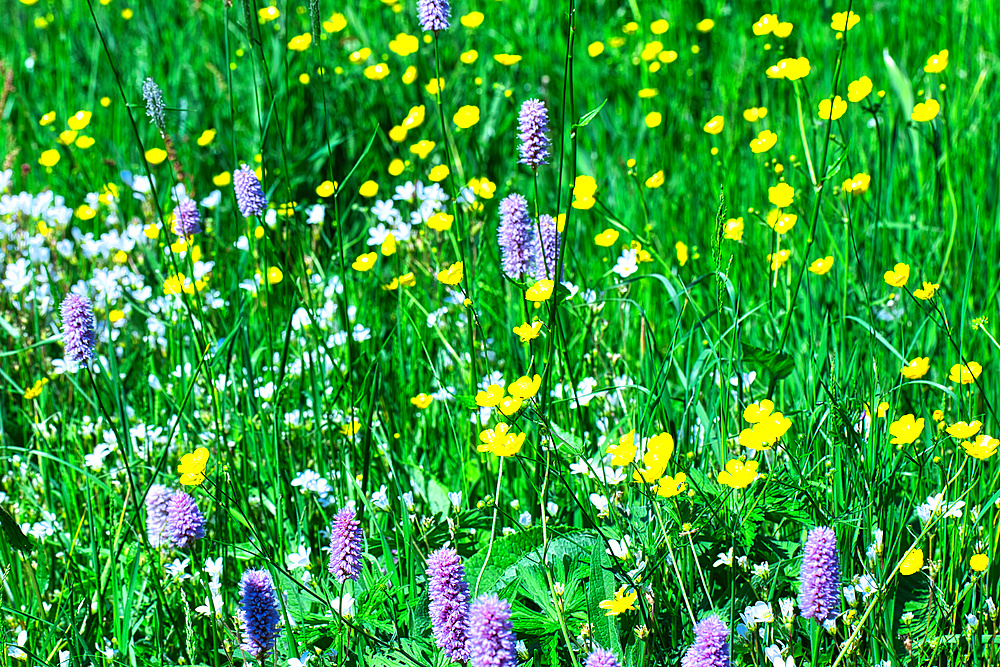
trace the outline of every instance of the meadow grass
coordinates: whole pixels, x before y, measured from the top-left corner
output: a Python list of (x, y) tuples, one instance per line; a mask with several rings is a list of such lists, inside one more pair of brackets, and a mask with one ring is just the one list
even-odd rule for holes
[[(0, 40), (0, 328), (0, 512), (4, 664), (448, 665), (432, 631), (428, 558), (444, 546), (457, 550), (471, 598), (494, 594), (510, 608), (517, 656), (473, 656), (469, 664), (598, 665), (600, 647), (622, 666), (812, 665), (993, 665), (997, 660), (999, 502), (995, 333), (1000, 179), (997, 73), (1000, 9), (996, 2), (799, 4), (480, 0), (454, 3), (448, 30), (421, 31), (416, 2), (203, 1), (7, 0)], [(516, 193), (526, 198), (532, 235), (551, 214), (559, 228), (554, 275), (505, 275), (509, 247), (498, 246), (499, 202)], [(278, 640), (257, 656), (240, 612), (250, 570), (267, 570), (278, 599)], [(204, 517), (204, 536), (183, 548), (153, 528), (158, 485), (188, 492)], [(551, 158), (535, 170), (519, 163), (519, 108), (531, 98), (547, 107)], [(90, 298), (96, 320), (95, 358), (75, 364), (59, 305), (70, 292)], [(243, 163), (255, 170), (269, 204), (265, 215), (241, 215), (232, 182)], [(347, 528), (330, 528), (345, 507), (365, 535), (357, 579), (337, 574)], [(202, 231), (185, 238), (174, 233), (174, 209), (186, 198), (198, 202)], [(833, 528), (839, 572), (816, 567), (816, 527)], [(162, 127), (151, 121), (142, 86), (149, 79), (163, 92)], [(706, 650), (703, 620), (715, 615), (726, 626), (720, 653)], [(817, 579), (833, 587), (829, 616), (811, 609)]]

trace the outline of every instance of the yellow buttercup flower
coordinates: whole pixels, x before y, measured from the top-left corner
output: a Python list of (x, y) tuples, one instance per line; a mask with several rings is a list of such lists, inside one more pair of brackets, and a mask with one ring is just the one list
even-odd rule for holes
[(980, 434), (974, 442), (965, 442), (961, 444), (963, 448), (969, 456), (981, 460), (986, 460), (990, 458), (997, 452), (998, 446), (1000, 446), (1000, 440), (984, 434)]
[(80, 110), (68, 119), (67, 123), (71, 130), (75, 130), (78, 131), (84, 129), (89, 124), (92, 117), (92, 112), (83, 110)]
[(428, 227), (437, 231), (442, 232), (446, 231), (452, 227), (454, 216), (448, 214), (442, 211), (439, 211), (430, 217), (427, 222)]
[(773, 132), (769, 130), (764, 130), (759, 133), (756, 139), (752, 140), (750, 143), (750, 147), (753, 153), (757, 154), (766, 152), (776, 145), (777, 135)]
[(370, 198), (375, 196), (378, 191), (378, 184), (374, 181), (368, 180), (359, 187), (359, 194), (363, 197)]
[(714, 135), (721, 133), (724, 128), (725, 121), (723, 117), (717, 115), (710, 119), (705, 125), (703, 129), (707, 133)]
[(390, 73), (390, 69), (387, 64), (383, 63), (369, 66), (364, 69), (363, 73), (365, 77), (371, 80), (379, 81), (387, 77)]
[(389, 232), (380, 246), (380, 250), (383, 256), (390, 256), (395, 254), (397, 246), (395, 238), (393, 234)]
[(922, 377), (929, 371), (929, 357), (917, 357), (912, 360), (901, 368), (901, 374), (908, 379), (914, 380)]
[(426, 158), (436, 145), (435, 143), (427, 140), (422, 140), (409, 147), (410, 152), (416, 155), (421, 159), (426, 159)]
[(522, 399), (512, 396), (505, 396), (496, 407), (504, 415), (510, 417), (517, 413), (521, 408), (523, 404)]
[(510, 433), (510, 425), (501, 423), (492, 429), (486, 429), (480, 433), (480, 439), (483, 444), (477, 446), (477, 451), (494, 453), (499, 456), (512, 456), (519, 452), (527, 435), (523, 433), (516, 435)]
[(411, 404), (422, 410), (430, 406), (433, 401), (433, 397), (422, 392), (410, 399)]
[(61, 156), (58, 150), (54, 149), (49, 149), (42, 152), (39, 157), (38, 161), (42, 166), (51, 168), (59, 162)]
[(696, 28), (699, 32), (706, 33), (712, 30), (715, 24), (712, 19), (705, 19), (696, 24)]
[(780, 214), (779, 209), (772, 209), (769, 213), (766, 219), (766, 223), (778, 234), (784, 234), (790, 231), (795, 225), (798, 217), (794, 214)]
[(433, 182), (439, 182), (449, 175), (450, 171), (447, 165), (437, 165), (431, 169), (428, 175), (429, 180)]
[(742, 216), (737, 218), (727, 220), (724, 231), (724, 238), (736, 241), (741, 241), (744, 230), (744, 222)]
[(774, 36), (780, 38), (787, 38), (791, 33), (793, 29), (793, 24), (790, 22), (782, 22), (773, 28), (773, 32)]
[(720, 472), (717, 478), (718, 483), (729, 486), (734, 489), (740, 489), (745, 488), (751, 484), (757, 477), (757, 470), (759, 463), (757, 460), (745, 462), (733, 459), (727, 462), (726, 466), (724, 471)]
[(897, 263), (893, 270), (884, 272), (884, 281), (889, 285), (893, 287), (904, 287), (908, 281), (910, 270), (909, 266), (904, 263)]
[(907, 414), (892, 423), (889, 427), (888, 432), (894, 438), (889, 442), (892, 444), (911, 444), (919, 437), (924, 428), (924, 418), (917, 419), (911, 414)]
[(183, 455), (180, 463), (177, 468), (177, 472), (181, 473), (180, 484), (187, 486), (198, 486), (204, 481), (205, 477), (204, 473), (206, 468), (209, 457), (209, 451), (203, 447), (199, 447), (194, 452)]
[(860, 20), (860, 16), (852, 11), (848, 15), (848, 11), (833, 13), (831, 24), (831, 28), (836, 31), (841, 32), (847, 31), (853, 28)]
[(403, 58), (417, 52), (419, 48), (419, 39), (415, 36), (404, 33), (398, 33), (395, 38), (389, 42), (389, 50)]
[(924, 71), (930, 73), (939, 73), (945, 70), (948, 64), (949, 51), (946, 49), (929, 57), (925, 66), (924, 67)]
[(744, 119), (752, 123), (762, 119), (767, 115), (767, 107), (755, 107), (744, 110), (743, 115)]
[(665, 175), (663, 170), (659, 170), (650, 177), (646, 179), (645, 184), (646, 188), (655, 189), (661, 187), (665, 181)]
[(528, 289), (525, 296), (526, 300), (534, 302), (543, 302), (551, 297), (554, 287), (554, 280), (543, 279), (535, 283), (532, 287)]
[(280, 283), (283, 279), (283, 274), (281, 270), (277, 267), (272, 266), (267, 269), (267, 277), (268, 283), (272, 285)]
[(477, 405), (481, 407), (496, 407), (504, 397), (505, 393), (503, 386), (492, 384), (483, 391), (478, 392), (475, 400)]
[(647, 127), (652, 129), (657, 127), (661, 124), (662, 120), (662, 114), (659, 112), (651, 112), (645, 116), (644, 121)]
[(619, 237), (619, 231), (610, 228), (605, 230), (600, 234), (594, 237), (595, 244), (602, 247), (609, 247), (613, 245)]
[(862, 76), (861, 78), (849, 84), (848, 89), (848, 99), (852, 102), (856, 103), (861, 101), (871, 93), (873, 86), (871, 79), (867, 76)]
[(771, 203), (780, 208), (790, 207), (793, 202), (795, 192), (793, 188), (786, 183), (780, 183), (777, 185), (769, 188), (768, 193), (768, 198)]
[(543, 323), (536, 318), (531, 324), (525, 323), (517, 327), (514, 327), (512, 331), (520, 337), (520, 342), (525, 343), (538, 337)]
[(958, 439), (967, 439), (972, 437), (978, 433), (982, 427), (982, 422), (975, 420), (970, 423), (964, 421), (960, 421), (947, 428), (946, 432), (951, 436)]
[(791, 251), (787, 249), (783, 249), (776, 253), (770, 253), (766, 256), (766, 260), (771, 271), (776, 272), (785, 265), (790, 257)]
[(949, 381), (962, 384), (971, 384), (979, 377), (982, 372), (982, 366), (975, 361), (971, 361), (966, 364), (956, 364), (951, 367), (949, 377)]
[(463, 26), (469, 28), (475, 28), (481, 25), (484, 19), (484, 16), (482, 12), (474, 11), (461, 17), (460, 21)]
[(656, 490), (656, 494), (661, 497), (668, 498), (674, 497), (681, 494), (687, 489), (686, 478), (686, 474), (680, 471), (676, 476), (672, 477), (668, 476), (661, 477), (658, 481)]
[(669, 23), (665, 20), (662, 19), (654, 21), (650, 24), (650, 29), (653, 34), (660, 35), (668, 31), (669, 27)]
[(913, 294), (916, 298), (923, 300), (929, 300), (933, 298), (940, 287), (940, 284), (931, 283), (926, 281), (922, 283), (922, 288), (914, 289)]
[(153, 165), (159, 165), (166, 159), (168, 154), (165, 150), (158, 148), (153, 148), (145, 151), (145, 157), (148, 162)]
[(377, 259), (377, 254), (373, 252), (360, 254), (352, 264), (352, 268), (360, 272), (365, 272), (374, 267)]
[(845, 194), (851, 194), (855, 196), (859, 196), (865, 193), (869, 188), (871, 180), (870, 175), (863, 173), (856, 173), (853, 178), (845, 179), (842, 184), (842, 189)]
[(985, 571), (989, 565), (989, 557), (985, 554), (976, 554), (971, 557), (969, 563), (971, 569), (977, 572)]
[(811, 273), (822, 276), (829, 272), (833, 265), (834, 261), (834, 256), (827, 256), (827, 257), (815, 259), (808, 268)]
[(316, 189), (316, 194), (321, 197), (325, 198), (330, 196), (334, 194), (336, 190), (336, 184), (333, 182), (328, 180), (321, 183)]
[(451, 265), (446, 269), (439, 271), (436, 275), (437, 280), (447, 285), (456, 285), (462, 281), (464, 273), (464, 262), (458, 262)]
[(622, 585), (616, 592), (613, 598), (599, 602), (599, 608), (607, 610), (605, 616), (617, 616), (629, 610), (635, 610), (635, 603), (638, 597), (637, 592), (633, 589), (628, 589), (627, 585)]
[(836, 120), (843, 116), (847, 108), (847, 104), (840, 96), (836, 96), (832, 102), (828, 99), (821, 100), (818, 105), (820, 118), (826, 120), (830, 119), (832, 114), (832, 119)]
[(541, 376), (536, 373), (533, 377), (523, 376), (512, 382), (508, 385), (507, 390), (513, 397), (523, 400), (527, 400), (534, 397), (539, 392), (541, 381)]
[(500, 54), (494, 55), (494, 60), (500, 64), (506, 66), (510, 66), (520, 62), (522, 56), (503, 53)]
[(899, 567), (899, 571), (901, 575), (908, 576), (917, 572), (923, 567), (924, 559), (922, 550), (918, 549), (913, 549), (907, 553)]
[(480, 118), (480, 109), (476, 106), (467, 106), (460, 107), (453, 117), (453, 121), (459, 128), (466, 129), (473, 126), (479, 122)]
[(911, 119), (918, 122), (928, 122), (934, 119), (938, 114), (940, 110), (940, 105), (935, 99), (929, 99), (924, 102), (916, 104), (911, 114)]
[(779, 23), (778, 16), (775, 14), (764, 14), (757, 22), (752, 25), (752, 30), (755, 35), (760, 36), (772, 33), (774, 29)]
[(302, 52), (308, 49), (312, 41), (312, 37), (311, 33), (305, 33), (294, 37), (288, 42), (287, 47), (290, 50)]
[(763, 399), (758, 403), (754, 403), (747, 406), (743, 413), (743, 419), (752, 424), (759, 423), (771, 415), (774, 409), (774, 403), (767, 399)]

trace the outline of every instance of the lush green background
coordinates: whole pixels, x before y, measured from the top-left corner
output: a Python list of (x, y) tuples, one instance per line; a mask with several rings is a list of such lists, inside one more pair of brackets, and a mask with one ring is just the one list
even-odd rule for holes
[[(0, 143), (13, 193), (52, 190), (74, 209), (109, 182), (121, 189), (116, 204), (41, 237), (33, 216), (6, 216), (24, 232), (0, 240), (9, 263), (32, 241), (51, 247), (74, 227), (101, 236), (109, 213), (148, 226), (170, 210), (171, 161), (147, 166), (143, 151), (165, 144), (144, 114), (140, 83), (151, 76), (163, 90), (169, 131), (189, 194), (209, 195), (214, 177), (260, 155), (271, 205), (297, 204), (245, 252), (233, 246), (259, 224), (239, 215), (229, 186), (197, 241), (222, 307), (205, 307), (205, 295), (174, 296), (166, 313), (130, 298), (96, 307), (103, 332), (113, 308), (126, 312), (115, 343), (102, 336), (103, 373), (54, 374), (59, 317), (4, 291), (1, 422), (4, 506), (24, 525), (53, 516), (59, 528), (22, 551), (3, 542), (5, 631), (27, 630), (28, 664), (54, 663), (67, 650), (80, 665), (111, 644), (118, 662), (223, 664), (233, 659), (237, 584), (243, 568), (267, 566), (287, 598), (279, 662), (308, 653), (338, 664), (442, 664), (428, 629), (423, 560), (448, 539), (467, 557), (469, 580), (514, 602), (514, 628), (538, 664), (582, 663), (589, 640), (615, 650), (624, 665), (678, 664), (695, 618), (715, 609), (734, 630), (745, 606), (795, 596), (804, 529), (825, 524), (837, 529), (844, 583), (867, 573), (887, 586), (873, 604), (848, 664), (953, 664), (961, 657), (997, 659), (985, 598), (998, 599), (996, 566), (979, 575), (968, 567), (973, 553), (996, 554), (997, 460), (975, 461), (938, 429), (931, 412), (942, 409), (945, 424), (976, 419), (996, 434), (996, 257), (1000, 168), (996, 49), (1000, 20), (996, 2), (855, 4), (862, 21), (839, 40), (829, 23), (838, 6), (748, 3), (464, 2), (453, 6), (453, 27), (405, 58), (388, 48), (398, 32), (420, 36), (414, 3), (319, 3), (323, 21), (341, 11), (347, 27), (296, 53), (286, 43), (311, 29), (307, 3), (278, 2), (279, 19), (246, 28), (241, 2), (150, 2), (10, 1), (0, 52), (8, 81)], [(358, 188), (373, 179), (382, 197), (448, 163), (447, 192), (485, 176), (498, 187), (480, 210), (461, 209), (447, 234), (422, 229), (367, 273), (350, 269), (376, 222)], [(566, 214), (566, 277), (581, 293), (532, 312), (520, 285), (501, 276), (495, 236), (501, 197), (522, 192), (536, 211)], [(211, 451), (209, 480), (193, 493), (209, 520), (208, 538), (192, 551), (187, 581), (163, 573), (176, 554), (157, 553), (145, 542), (141, 499), (151, 483), (175, 484), (178, 458), (201, 444)], [(692, 493), (664, 501), (637, 485), (606, 486), (569, 469), (581, 457), (594, 460), (631, 428), (643, 437), (669, 431), (677, 445), (667, 473), (685, 472)], [(544, 375), (540, 398), (516, 423), (529, 436), (522, 453), (504, 462), (475, 450), (479, 429), (468, 417), (479, 379), (498, 369), (508, 383), (529, 371)], [(727, 460), (748, 454), (736, 442), (745, 405), (768, 396), (794, 423), (777, 453), (757, 456), (768, 476), (737, 492), (715, 482)], [(831, 664), (869, 605), (862, 603), (831, 635), (802, 620), (747, 642), (732, 636), (734, 662), (760, 665), (764, 645), (788, 644), (799, 665)], [(325, 572), (325, 528), (348, 499), (362, 511), (369, 555), (362, 581), (342, 592)], [(517, 108), (534, 96), (550, 108), (554, 159), (536, 176), (516, 163)], [(176, 239), (167, 230), (129, 253), (126, 266), (159, 296), (167, 276), (189, 272), (188, 257), (162, 251)], [(798, 224), (779, 242), (793, 254), (776, 276), (767, 269), (778, 239), (764, 223), (769, 188), (782, 178), (795, 187)], [(63, 259), (55, 250), (48, 271), (56, 304), (75, 282), (116, 264), (111, 257)], [(832, 124), (817, 117), (818, 102), (864, 75), (875, 91)], [(216, 624), (192, 611), (209, 593), (204, 561), (221, 557), (224, 615)], [(942, 284), (934, 301), (920, 302), (881, 279), (897, 261), (910, 264), (910, 291), (925, 280)], [(966, 503), (963, 514), (923, 527), (913, 509), (939, 492)], [(450, 301), (434, 273), (464, 258), (471, 309)], [(640, 609), (609, 618), (597, 606), (623, 584), (651, 592)], [(58, 146), (56, 138), (76, 110), (91, 111), (91, 149)], [(623, 243), (638, 240), (653, 258), (625, 281), (610, 271)], [(925, 419), (925, 431), (913, 445), (889, 445), (888, 424), (908, 412)], [(551, 387), (594, 377), (598, 396), (585, 406), (549, 397)], [(800, 82), (767, 79), (765, 69), (783, 58), (803, 56), (813, 68)], [(750, 26), (766, 11), (795, 24), (789, 38), (755, 37)], [(575, 176), (595, 177), (597, 206), (585, 211), (568, 205)], [(133, 198), (121, 171), (157, 177), (156, 206)], [(330, 480), (329, 506), (291, 484), (307, 468)], [(336, 346), (348, 304), (373, 338)], [(118, 448), (96, 472), (83, 462), (107, 432), (117, 435)], [(950, 366), (966, 359), (983, 364), (975, 386), (948, 382)], [(654, 38), (678, 57), (652, 73), (640, 52)], [(425, 121), (398, 144), (388, 134), (418, 104), (426, 107)], [(285, 277), (254, 296), (239, 284), (274, 265)], [(911, 577), (895, 574), (911, 544), (923, 549), (928, 567)], [(542, 336), (525, 346), (510, 330), (535, 315), (546, 321)], [(941, 102), (933, 123), (911, 123), (912, 105), (928, 96)], [(930, 374), (908, 383), (897, 369), (915, 356), (931, 358)], [(859, 198), (840, 193), (840, 182), (861, 171), (871, 176), (871, 188)], [(770, 571), (712, 565), (729, 547)], [(163, 427), (161, 437), (139, 453), (128, 427)], [(346, 593), (356, 598), (351, 622), (335, 621), (330, 600)], [(446, 141), (430, 82), (439, 48)], [(446, 387), (456, 396), (418, 411), (408, 399)], [(777, 146), (757, 156), (747, 146), (762, 128), (778, 133)], [(480, 122), (462, 131), (450, 119), (463, 104), (480, 108)], [(889, 409), (862, 438), (853, 425), (883, 400)], [(311, 548), (310, 579), (285, 561), (301, 544)], [(625, 561), (604, 555), (609, 542), (629, 534), (634, 548)], [(162, 348), (144, 342), (150, 315), (167, 322)], [(721, 240), (720, 225), (742, 215), (743, 241)], [(951, 54), (944, 73), (924, 73), (926, 59), (944, 48)], [(864, 557), (875, 528), (885, 530), (883, 554), (873, 563)], [(412, 270), (417, 286), (386, 292), (379, 286)], [(805, 271), (812, 260), (831, 254), (835, 265), (824, 277)], [(592, 238), (608, 227), (622, 233), (615, 247), (599, 248)], [(363, 68), (384, 61), (392, 73), (380, 82), (365, 78)], [(421, 138), (438, 144), (424, 161), (408, 151)], [(481, 27), (464, 28), (457, 19), (475, 9), (486, 15)], [(751, 371), (756, 383), (729, 392), (728, 378)], [(307, 206), (325, 204), (325, 223), (307, 225)], [(612, 498), (611, 516), (598, 516), (591, 493)], [(336, 198), (315, 193), (325, 180), (344, 182)], [(37, 160), (52, 147), (62, 158), (49, 170)], [(326, 326), (315, 324), (330, 299), (338, 309)], [(769, 114), (751, 125), (742, 110), (760, 106)], [(716, 114), (726, 119), (718, 136), (702, 128)], [(558, 504), (543, 535), (539, 507)], [(313, 324), (292, 328), (293, 312), (302, 307)], [(34, 400), (22, 395), (43, 377), (51, 380)], [(340, 430), (356, 416), (362, 427), (352, 440)], [(522, 55), (515, 66), (500, 66), (493, 54)], [(561, 606), (552, 603), (552, 583), (565, 584)], [(395, 157), (408, 162), (400, 176), (386, 171)], [(398, 496), (412, 490), (417, 500), (412, 514)], [(445, 305), (448, 311), (430, 328), (426, 315)], [(210, 127), (218, 134), (206, 147), (195, 141)], [(691, 250), (683, 266), (674, 249), (680, 241)], [(349, 60), (362, 47), (372, 52), (362, 65)], [(804, 141), (822, 188), (813, 187)], [(388, 509), (371, 501), (385, 484)], [(655, 110), (663, 123), (650, 129), (643, 119)], [(661, 36), (649, 30), (661, 18), (671, 25)], [(970, 632), (965, 614), (979, 614), (979, 628)], [(606, 50), (592, 58), (586, 48), (597, 40)], [(663, 187), (643, 185), (662, 169)], [(344, 293), (323, 289), (339, 275)], [(417, 82), (400, 82), (412, 64)]]

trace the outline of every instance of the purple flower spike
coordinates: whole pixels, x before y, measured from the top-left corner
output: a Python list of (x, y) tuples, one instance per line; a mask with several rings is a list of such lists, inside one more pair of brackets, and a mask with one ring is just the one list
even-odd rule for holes
[(199, 233), (201, 233), (201, 217), (195, 201), (191, 199), (186, 199), (179, 203), (174, 210), (175, 221), (174, 226), (174, 233), (180, 236), (187, 238)]
[(91, 302), (86, 297), (71, 293), (63, 301), (61, 305), (61, 314), (63, 322), (63, 339), (66, 359), (76, 362), (81, 362), (93, 359), (96, 340), (95, 321)]
[(170, 498), (167, 505), (167, 531), (170, 544), (179, 549), (186, 549), (193, 545), (195, 540), (204, 538), (204, 528), (205, 520), (194, 499), (183, 491), (177, 491)]
[(427, 575), (430, 603), (429, 608), (436, 644), (452, 662), (467, 662), (469, 658), (467, 644), (469, 601), (468, 585), (464, 579), (464, 567), (456, 550), (449, 548), (443, 548), (431, 553), (427, 562)]
[(588, 657), (584, 667), (620, 667), (613, 653), (597, 647)]
[(804, 549), (801, 570), (801, 583), (799, 597), (799, 604), (802, 617), (822, 622), (836, 615), (840, 608), (839, 592), (840, 586), (840, 569), (835, 532), (830, 527), (818, 527), (809, 531)]
[(560, 243), (560, 237), (555, 220), (549, 215), (543, 214), (538, 217), (537, 226), (541, 234), (537, 236), (534, 246), (533, 272), (536, 280), (551, 279), (556, 280), (556, 257)]
[(728, 642), (729, 630), (717, 616), (712, 615), (697, 623), (694, 629), (695, 638), (693, 643), (684, 654), (681, 663), (681, 667), (729, 667), (730, 663)]
[(240, 168), (233, 173), (233, 182), (239, 210), (244, 217), (261, 216), (265, 212), (267, 205), (267, 200), (256, 174), (245, 164), (241, 164)]
[(335, 516), (331, 530), (330, 548), (331, 552), (328, 569), (340, 583), (344, 583), (347, 579), (356, 580), (360, 577), (363, 534), (359, 521), (355, 520), (355, 511), (350, 508), (344, 508)]
[(517, 663), (515, 640), (512, 624), (510, 620), (511, 608), (507, 600), (500, 600), (495, 594), (479, 596), (470, 606), (469, 617), (468, 645), (471, 667), (516, 667)]
[(243, 637), (241, 647), (259, 661), (263, 661), (274, 648), (278, 634), (277, 627), (280, 618), (275, 590), (270, 574), (265, 570), (246, 570), (241, 578), (241, 610), (239, 614)]
[(448, 0), (418, 0), (418, 17), (423, 31), (436, 31), (448, 29), (450, 26), (450, 8)]
[(165, 544), (169, 541), (168, 522), (169, 511), (168, 506), (173, 493), (168, 487), (158, 484), (150, 487), (145, 500), (147, 515), (146, 523), (148, 540), (154, 548), (158, 548)]
[(536, 99), (529, 99), (522, 104), (519, 115), (520, 163), (527, 165), (535, 171), (541, 164), (547, 164), (550, 156), (550, 141), (547, 135), (549, 131), (548, 122), (548, 112), (543, 102)]
[(498, 228), (498, 241), (501, 251), (501, 259), (504, 272), (513, 278), (518, 279), (531, 271), (534, 261), (535, 227), (528, 215), (527, 201), (520, 194), (511, 194), (500, 202), (501, 223)]

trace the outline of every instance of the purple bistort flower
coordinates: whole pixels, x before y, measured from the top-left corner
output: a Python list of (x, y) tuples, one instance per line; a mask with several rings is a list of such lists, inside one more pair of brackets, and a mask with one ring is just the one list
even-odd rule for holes
[(169, 488), (163, 485), (156, 484), (150, 487), (145, 500), (147, 515), (146, 523), (148, 540), (154, 548), (158, 548), (169, 542), (168, 519), (169, 513), (168, 506), (173, 493)]
[(584, 667), (620, 667), (613, 653), (598, 647), (589, 654)]
[(186, 199), (178, 204), (174, 211), (175, 220), (173, 229), (174, 233), (186, 239), (196, 234), (201, 233), (201, 217), (195, 201), (191, 199)]
[(550, 141), (547, 135), (549, 131), (548, 122), (548, 112), (543, 102), (537, 99), (529, 99), (522, 104), (519, 113), (520, 163), (527, 165), (535, 171), (541, 165), (548, 163), (549, 157)]
[(429, 609), (435, 641), (449, 659), (455, 662), (468, 662), (469, 656), (467, 645), (469, 602), (468, 584), (464, 580), (464, 567), (456, 550), (449, 548), (441, 548), (431, 553), (428, 558), (426, 573), (430, 600)]
[(500, 600), (495, 594), (479, 596), (470, 606), (469, 613), (468, 646), (471, 667), (517, 667), (516, 643), (511, 622), (511, 608), (507, 600)]
[(240, 168), (233, 173), (233, 183), (239, 210), (244, 217), (259, 216), (263, 215), (267, 206), (267, 200), (255, 172), (245, 164), (241, 164)]
[(95, 321), (91, 302), (86, 297), (71, 293), (65, 297), (61, 305), (61, 313), (63, 324), (63, 339), (66, 358), (76, 362), (81, 362), (93, 359), (96, 340)]
[(556, 273), (556, 256), (558, 252), (560, 243), (560, 234), (558, 233), (556, 221), (550, 215), (543, 214), (538, 217), (537, 223), (536, 238), (534, 246), (533, 273), (536, 280), (560, 280), (561, 276), (557, 278)]
[(276, 594), (270, 574), (265, 570), (251, 570), (244, 571), (241, 581), (241, 609), (239, 616), (242, 632), (241, 648), (251, 654), (259, 661), (263, 661), (274, 648), (278, 634), (277, 627), (280, 618)]
[(730, 663), (728, 641), (729, 631), (725, 624), (716, 616), (712, 615), (705, 618), (695, 625), (694, 629), (695, 637), (693, 644), (686, 650), (681, 662), (681, 667), (729, 667)]
[(176, 491), (170, 498), (167, 505), (168, 514), (167, 521), (167, 536), (171, 545), (179, 549), (186, 549), (193, 545), (194, 541), (204, 537), (204, 528), (205, 520), (194, 499), (184, 491)]
[(448, 0), (418, 0), (418, 16), (422, 30), (427, 31), (436, 31), (448, 29), (450, 26), (450, 6)]
[(329, 571), (336, 578), (339, 583), (344, 583), (347, 579), (356, 580), (360, 577), (363, 534), (359, 521), (355, 520), (355, 511), (350, 508), (343, 508), (335, 517), (331, 529)]
[(513, 278), (518, 279), (531, 271), (534, 261), (535, 227), (528, 215), (527, 202), (523, 196), (515, 193), (508, 196), (500, 202), (501, 221), (498, 230), (498, 241), (501, 251), (501, 259), (503, 271)]
[(801, 616), (822, 622), (836, 615), (839, 611), (840, 569), (835, 533), (832, 528), (820, 526), (809, 531), (803, 553), (803, 560), (801, 568), (801, 583), (799, 595), (799, 604)]

